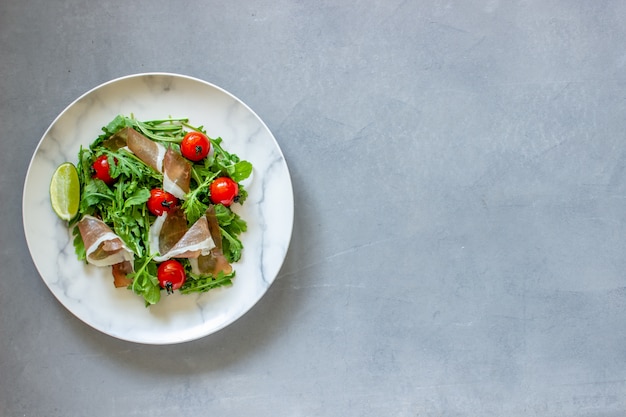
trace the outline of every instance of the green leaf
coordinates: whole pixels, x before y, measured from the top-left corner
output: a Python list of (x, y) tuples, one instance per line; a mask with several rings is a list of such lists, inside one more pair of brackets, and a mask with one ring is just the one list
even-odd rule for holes
[(159, 302), (161, 294), (160, 287), (154, 285), (150, 285), (145, 288), (145, 289), (142, 294), (145, 300), (147, 306), (148, 305), (153, 305)]
[(111, 136), (123, 128), (130, 125), (130, 119), (122, 115), (118, 115), (110, 122), (102, 128), (102, 134), (90, 145), (90, 149), (94, 150), (102, 145), (103, 142)]
[(134, 205), (138, 205), (146, 203), (150, 197), (150, 191), (146, 188), (141, 188), (136, 191), (131, 196), (127, 198), (124, 204), (124, 210)]
[(218, 204), (215, 208), (216, 217), (220, 226), (223, 239), (223, 252), (225, 256), (230, 262), (237, 262), (241, 257), (243, 245), (237, 236), (247, 230), (247, 223), (237, 214), (228, 207)]
[(157, 303), (160, 299), (160, 287), (158, 283), (157, 272), (157, 268), (151, 256), (144, 258), (136, 258), (134, 263), (135, 271), (127, 276), (133, 280), (130, 289), (137, 294), (143, 297), (147, 306)]
[(101, 202), (106, 201), (110, 202), (114, 200), (115, 196), (111, 190), (100, 180), (89, 180), (83, 187), (79, 209), (81, 214), (89, 214), (93, 212), (93, 208), (101, 203)]
[(232, 281), (235, 276), (235, 270), (229, 274), (225, 274), (221, 271), (217, 276), (207, 275), (205, 276), (197, 275), (188, 270), (187, 273), (187, 280), (180, 289), (181, 294), (187, 294), (195, 292), (205, 292), (218, 287), (232, 285)]
[(186, 199), (181, 206), (185, 214), (188, 223), (192, 224), (194, 223), (203, 216), (208, 208), (208, 205), (204, 203), (196, 197), (191, 196)]
[(121, 115), (117, 115), (109, 124), (102, 129), (108, 136), (112, 135), (128, 125), (127, 123), (127, 119), (125, 116)]
[(248, 194), (247, 190), (240, 184), (239, 185), (239, 192), (237, 198), (237, 202), (240, 204), (242, 204), (247, 200)]
[(204, 215), (210, 203), (208, 196), (209, 188), (211, 183), (218, 173), (208, 172), (199, 167), (197, 168), (193, 167), (192, 170), (192, 177), (194, 177), (196, 182), (201, 181), (196, 187), (186, 195), (183, 204), (181, 206), (189, 223), (192, 224)]
[(74, 235), (73, 243), (78, 260), (82, 261), (86, 260), (86, 251), (82, 237), (77, 226), (74, 226), (72, 230), (73, 237)]
[(230, 176), (234, 181), (239, 182), (247, 178), (251, 175), (253, 167), (251, 163), (247, 161), (243, 160), (238, 162), (234, 166), (234, 172)]

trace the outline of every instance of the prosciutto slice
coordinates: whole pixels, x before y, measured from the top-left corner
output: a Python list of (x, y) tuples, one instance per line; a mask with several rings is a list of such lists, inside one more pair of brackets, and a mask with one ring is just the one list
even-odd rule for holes
[(153, 258), (156, 262), (162, 262), (171, 258), (196, 258), (202, 255), (207, 255), (215, 245), (208, 228), (208, 223), (206, 218), (202, 217), (196, 221), (187, 231), (187, 225), (184, 216), (180, 210), (174, 210), (161, 216), (160, 215), (150, 229), (151, 243), (151, 251), (158, 247), (158, 255)]
[(199, 275), (211, 275), (215, 276), (222, 271), (226, 275), (231, 273), (233, 269), (220, 250), (213, 248), (208, 255), (202, 255), (197, 258), (193, 258), (189, 259), (192, 268), (192, 272)]
[(132, 280), (127, 276), (134, 270), (132, 261), (125, 261), (120, 263), (112, 265), (112, 273), (114, 280), (114, 286), (117, 288), (123, 287), (127, 287), (132, 284)]
[(191, 164), (180, 154), (170, 148), (165, 153), (163, 161), (163, 172), (164, 176), (163, 183), (163, 189), (180, 199), (183, 199), (190, 190), (191, 168)]
[(190, 259), (190, 263), (192, 267), (192, 271), (197, 274), (202, 275), (210, 274), (214, 276), (221, 272), (228, 274), (232, 272), (232, 267), (223, 254), (222, 247), (222, 238), (218, 222), (215, 214), (215, 210), (212, 204), (207, 210), (205, 215), (211, 236), (215, 244), (215, 247), (211, 249), (210, 253), (205, 255), (201, 255), (197, 258)]
[(154, 169), (159, 172), (163, 172), (163, 162), (166, 151), (164, 146), (147, 138), (142, 134), (130, 127), (125, 127), (110, 137), (106, 142), (107, 146), (115, 148), (123, 147), (122, 144), (125, 143), (129, 150), (145, 163)]
[(159, 216), (150, 228), (150, 242), (151, 252), (161, 254), (165, 254), (183, 237), (187, 230), (187, 222), (182, 210), (178, 208), (174, 209)]
[(86, 250), (86, 256), (87, 262), (96, 266), (109, 266), (125, 262), (134, 260), (134, 254), (114, 232), (102, 220), (86, 214), (77, 224)]

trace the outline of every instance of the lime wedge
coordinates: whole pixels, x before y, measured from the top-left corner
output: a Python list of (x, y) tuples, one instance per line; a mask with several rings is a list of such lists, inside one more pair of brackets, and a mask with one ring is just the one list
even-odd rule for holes
[(62, 220), (69, 221), (77, 215), (80, 201), (80, 186), (77, 169), (72, 163), (66, 162), (57, 167), (54, 173), (50, 185), (50, 194), (51, 204), (54, 211)]

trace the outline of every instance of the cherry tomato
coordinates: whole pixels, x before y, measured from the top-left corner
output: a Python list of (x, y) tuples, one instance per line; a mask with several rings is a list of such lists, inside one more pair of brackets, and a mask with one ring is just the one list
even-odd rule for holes
[(150, 196), (147, 202), (147, 206), (149, 211), (156, 216), (159, 216), (166, 212), (168, 212), (178, 204), (178, 199), (172, 194), (161, 189), (151, 189)]
[(199, 132), (193, 131), (186, 134), (183, 139), (180, 146), (182, 155), (192, 161), (200, 161), (208, 155), (210, 148), (210, 142), (206, 135)]
[(110, 167), (107, 155), (100, 155), (95, 161), (92, 166), (95, 172), (94, 177), (101, 180), (107, 184), (107, 185), (111, 185), (116, 182), (116, 179), (111, 177), (110, 172)]
[(180, 262), (170, 259), (160, 264), (157, 269), (157, 277), (161, 287), (167, 290), (168, 294), (171, 294), (175, 290), (180, 288), (184, 283), (186, 279), (186, 276), (184, 268)]
[(211, 201), (215, 204), (222, 204), (227, 207), (237, 200), (237, 198), (239, 191), (238, 184), (230, 178), (226, 177), (219, 177), (212, 182), (210, 186), (210, 197)]

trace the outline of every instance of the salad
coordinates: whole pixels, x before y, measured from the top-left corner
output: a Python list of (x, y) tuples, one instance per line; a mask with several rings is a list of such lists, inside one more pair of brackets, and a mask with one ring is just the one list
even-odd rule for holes
[(159, 120), (139, 121), (133, 116), (119, 115), (102, 128), (102, 133), (87, 147), (81, 147), (75, 168), (78, 178), (77, 208), (68, 223), (74, 238), (74, 245), (78, 259), (97, 266), (111, 268), (114, 286), (131, 290), (145, 300), (146, 306), (157, 304), (163, 292), (170, 293), (177, 291), (184, 294), (206, 291), (231, 284), (235, 275), (232, 265), (241, 259), (243, 248), (240, 236), (248, 228), (245, 220), (232, 210), (232, 205), (245, 203), (247, 192), (242, 182), (252, 174), (252, 164), (225, 150), (222, 138), (209, 138), (202, 126), (192, 126), (186, 118), (167, 118)]

